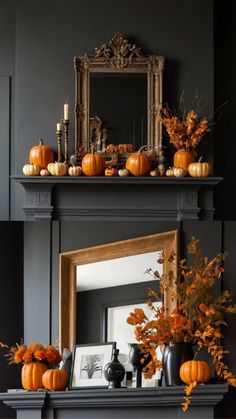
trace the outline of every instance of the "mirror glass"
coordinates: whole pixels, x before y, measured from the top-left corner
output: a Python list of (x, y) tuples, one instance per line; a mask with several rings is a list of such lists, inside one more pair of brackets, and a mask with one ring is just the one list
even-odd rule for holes
[(102, 122), (101, 130), (105, 128), (107, 132), (106, 144), (132, 144), (137, 148), (147, 144), (147, 74), (141, 73), (90, 73), (90, 117), (98, 116)]
[[(60, 254), (60, 287), (59, 310), (59, 335), (60, 347), (72, 349), (75, 344), (100, 343), (112, 339), (119, 341), (120, 337), (114, 334), (119, 328), (115, 325), (120, 324), (120, 330), (125, 323), (126, 315), (124, 306), (131, 312), (135, 304), (139, 305), (146, 302), (149, 288), (158, 291), (159, 281), (144, 273), (149, 267), (170, 278), (175, 288), (175, 279), (177, 275), (178, 245), (178, 230), (154, 234), (77, 250)], [(164, 294), (164, 303), (166, 308), (172, 311), (176, 303), (166, 288)], [(157, 262), (161, 251), (164, 256), (164, 263), (159, 266)], [(124, 339), (134, 341), (124, 331)], [(123, 312), (123, 320), (119, 315)], [(173, 254), (177, 257), (169, 257)]]

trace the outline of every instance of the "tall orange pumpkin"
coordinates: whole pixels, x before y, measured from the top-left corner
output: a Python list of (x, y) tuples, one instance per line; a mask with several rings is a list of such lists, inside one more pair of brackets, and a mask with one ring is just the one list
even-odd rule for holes
[(181, 149), (174, 153), (174, 167), (177, 167), (182, 168), (187, 170), (189, 165), (194, 162), (195, 162), (195, 155), (193, 151), (188, 149), (186, 150)]
[(43, 145), (43, 142), (41, 138), (39, 141), (39, 145), (37, 146), (33, 146), (30, 151), (29, 154), (29, 163), (33, 163), (38, 165), (41, 168), (39, 169), (43, 169), (47, 168), (48, 164), (54, 162), (54, 153), (52, 149), (46, 145)]
[(208, 382), (211, 377), (211, 369), (208, 363), (204, 361), (200, 361), (192, 360), (183, 363), (180, 368), (180, 372), (179, 372), (181, 380), (185, 383), (188, 384), (195, 382), (199, 383), (197, 384)]
[(104, 174), (105, 168), (105, 162), (103, 158), (100, 153), (87, 153), (83, 158), (82, 163), (82, 167), (83, 173), (87, 176), (99, 176), (103, 174)]
[(145, 176), (149, 174), (151, 166), (151, 161), (149, 157), (146, 154), (142, 153), (143, 147), (141, 147), (139, 151), (130, 155), (128, 158), (126, 162), (126, 168), (132, 175), (137, 176)]
[(21, 373), (21, 379), (23, 388), (26, 390), (36, 391), (37, 390), (44, 387), (43, 385), (42, 378), (43, 375), (47, 369), (47, 367), (44, 363), (38, 362), (31, 362), (23, 365)]
[(56, 391), (65, 390), (68, 384), (69, 378), (68, 374), (65, 370), (61, 369), (49, 369), (43, 374), (42, 381), (45, 388), (52, 391)]

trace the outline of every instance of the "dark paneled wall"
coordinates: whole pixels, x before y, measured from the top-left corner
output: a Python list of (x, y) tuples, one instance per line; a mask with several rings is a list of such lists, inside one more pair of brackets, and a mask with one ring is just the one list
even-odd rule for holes
[(236, 219), (236, 206), (235, 177), (233, 172), (234, 160), (236, 153), (236, 144), (235, 140), (236, 136), (235, 111), (236, 107), (236, 80), (235, 76), (236, 68), (236, 50), (235, 46), (236, 40), (236, 4), (234, 0), (226, 0), (222, 8), (222, 0), (214, 0), (214, 12), (215, 62), (214, 91), (215, 91), (215, 110), (223, 105), (222, 104), (226, 103), (217, 114), (218, 120), (215, 124), (214, 130), (215, 166), (216, 173), (220, 174), (224, 176), (224, 182), (218, 188), (215, 201), (216, 215), (218, 219)]
[[(16, 342), (20, 342), (23, 337), (23, 224), (19, 223), (10, 223), (0, 222), (0, 251), (1, 269), (0, 280), (1, 284), (0, 301), (0, 341), (13, 346)], [(3, 350), (1, 350), (0, 357), (0, 391), (3, 392), (10, 388), (20, 388), (20, 370), (14, 365), (9, 366), (3, 356)], [(0, 417), (12, 417), (12, 410), (1, 405), (0, 410)]]
[[(12, 151), (15, 162), (12, 168), (12, 174), (21, 173), (21, 169), (27, 158), (30, 147), (41, 137), (50, 145), (56, 146), (55, 129), (57, 121), (62, 117), (63, 104), (68, 97), (71, 108), (70, 150), (73, 151), (73, 118), (72, 111), (74, 100), (74, 81), (73, 58), (76, 54), (94, 54), (94, 48), (110, 40), (117, 31), (143, 47), (144, 52), (163, 55), (166, 57), (165, 73), (165, 97), (169, 103), (177, 103), (181, 92), (185, 89), (187, 102), (192, 102), (197, 88), (204, 93), (211, 111), (213, 104), (213, 0), (182, 0), (178, 2), (171, 0), (164, 2), (160, 0), (134, 0), (114, 2), (102, 0), (97, 3), (93, 1), (61, 0), (50, 0), (47, 4), (39, 0), (23, 0), (16, 5), (16, 120), (15, 147)], [(22, 219), (22, 188), (13, 184), (12, 203), (12, 219)], [(211, 152), (211, 141), (202, 148)]]

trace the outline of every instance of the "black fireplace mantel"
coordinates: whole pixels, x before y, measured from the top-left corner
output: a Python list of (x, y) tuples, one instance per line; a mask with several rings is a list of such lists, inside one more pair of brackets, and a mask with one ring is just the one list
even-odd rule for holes
[(14, 181), (18, 182), (23, 186), (25, 194), (23, 211), (26, 220), (104, 220), (108, 219), (115, 220), (121, 219), (150, 220), (212, 220), (214, 216), (213, 193), (214, 187), (222, 181), (221, 177), (194, 178), (188, 177), (181, 178), (165, 177), (87, 177), (83, 176), (79, 177), (29, 177), (17, 175), (11, 177)]
[(210, 384), (208, 385), (199, 385), (192, 394), (191, 405), (186, 413), (183, 412), (181, 405), (183, 401), (184, 391), (184, 386), (132, 389), (87, 389), (70, 391), (52, 392), (43, 391), (35, 392), (24, 392), (0, 393), (0, 398), (4, 403), (17, 411), (17, 419), (37, 419), (48, 418), (52, 419), (56, 418), (71, 419), (109, 419), (139, 419), (190, 418), (215, 419), (214, 409), (223, 398), (224, 394), (228, 392), (228, 385), (224, 384)]

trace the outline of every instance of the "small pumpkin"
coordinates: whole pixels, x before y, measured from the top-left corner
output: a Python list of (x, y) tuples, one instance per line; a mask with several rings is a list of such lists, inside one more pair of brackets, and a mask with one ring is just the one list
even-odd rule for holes
[(173, 175), (176, 177), (183, 177), (187, 174), (187, 170), (183, 168), (179, 167), (174, 167), (173, 170)]
[(43, 176), (49, 176), (50, 174), (48, 170), (46, 169), (41, 169), (40, 171), (40, 175)]
[(158, 168), (156, 168), (150, 171), (150, 176), (155, 177), (156, 177), (160, 176), (160, 172), (159, 172)]
[(23, 365), (21, 372), (21, 377), (22, 385), (25, 390), (35, 391), (41, 388), (43, 388), (43, 384), (42, 380), (43, 374), (47, 371), (47, 367), (44, 363), (38, 362), (31, 362)]
[(188, 171), (191, 177), (206, 177), (212, 174), (212, 167), (210, 163), (204, 162), (202, 162), (202, 157), (197, 161), (199, 162), (191, 163), (188, 167)]
[(125, 168), (121, 169), (118, 170), (118, 175), (122, 177), (124, 177), (129, 176), (130, 172)]
[(166, 171), (165, 165), (163, 163), (159, 163), (161, 164), (158, 164), (157, 168), (159, 172), (159, 174), (161, 177), (165, 175)]
[(83, 173), (82, 168), (83, 167), (77, 166), (71, 166), (70, 168), (69, 166), (68, 173), (71, 176), (79, 176)]
[(187, 170), (189, 165), (190, 164), (194, 162), (195, 162), (195, 153), (191, 150), (189, 149), (185, 150), (181, 149), (174, 153), (174, 167), (179, 167), (184, 169)]
[(42, 379), (43, 384), (46, 389), (53, 391), (59, 391), (64, 390), (67, 388), (69, 379), (68, 373), (63, 369), (49, 369), (43, 374)]
[(51, 175), (56, 176), (65, 176), (67, 174), (68, 170), (68, 165), (65, 163), (59, 162), (55, 162), (53, 163), (49, 163), (47, 167), (47, 169)]
[(99, 176), (103, 174), (104, 174), (105, 168), (105, 162), (103, 158), (100, 153), (88, 153), (83, 157), (82, 162), (82, 167), (83, 173), (87, 176)]
[(42, 169), (43, 169), (47, 168), (48, 164), (54, 162), (54, 153), (52, 149), (48, 146), (43, 144), (43, 140), (41, 139), (39, 140), (39, 144), (38, 146), (34, 146), (30, 149), (29, 156), (29, 163), (33, 164), (37, 164)]
[(146, 147), (141, 147), (139, 151), (130, 155), (128, 158), (126, 162), (126, 169), (128, 169), (131, 174), (135, 176), (145, 176), (149, 174), (151, 166), (151, 161), (149, 157), (145, 154), (143, 153), (143, 149)]
[(115, 168), (109, 167), (111, 168), (106, 168), (105, 171), (105, 176), (117, 176), (118, 172), (119, 171)]
[(179, 372), (181, 380), (185, 383), (188, 384), (195, 382), (197, 382), (197, 384), (204, 383), (208, 382), (210, 380), (211, 376), (211, 370), (210, 366), (207, 362), (203, 361), (200, 361), (192, 360), (183, 363), (180, 368), (180, 372)]
[(23, 173), (27, 176), (38, 176), (40, 173), (40, 167), (36, 164), (26, 164), (25, 166), (24, 164), (22, 171), (23, 169)]
[(174, 176), (174, 173), (173, 169), (175, 169), (170, 167), (166, 172), (166, 176), (170, 177)]

